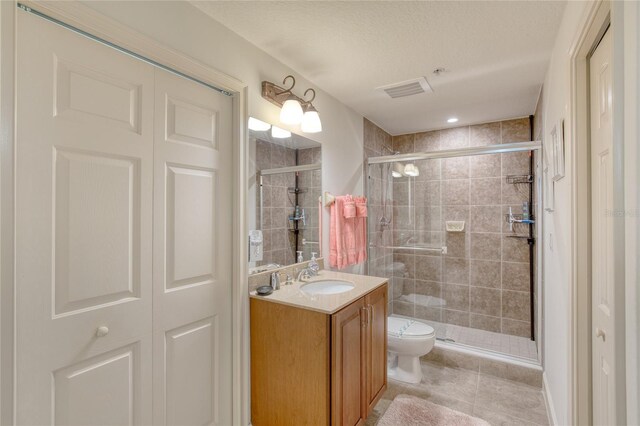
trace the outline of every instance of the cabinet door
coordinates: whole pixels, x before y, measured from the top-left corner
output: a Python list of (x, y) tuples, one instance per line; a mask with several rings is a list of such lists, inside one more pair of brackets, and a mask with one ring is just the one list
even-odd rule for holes
[(365, 309), (367, 310), (366, 347), (366, 400), (367, 414), (371, 412), (378, 401), (386, 389), (387, 381), (387, 287), (386, 284), (365, 296)]
[(365, 327), (366, 311), (363, 297), (332, 316), (332, 389), (331, 402), (332, 406), (331, 413), (332, 419), (331, 424), (335, 426), (346, 426), (363, 425), (366, 416), (365, 365)]

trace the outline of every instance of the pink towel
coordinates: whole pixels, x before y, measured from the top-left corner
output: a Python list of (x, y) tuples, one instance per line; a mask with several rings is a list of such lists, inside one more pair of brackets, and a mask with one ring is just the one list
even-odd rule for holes
[(344, 204), (343, 210), (343, 214), (345, 218), (355, 218), (357, 215), (356, 204), (353, 197), (350, 195), (345, 195), (344, 198), (343, 204)]
[(356, 212), (358, 217), (367, 217), (367, 201), (366, 197), (355, 197), (354, 202), (355, 202)]
[[(366, 216), (355, 214), (357, 210), (353, 196), (337, 196), (331, 207), (330, 236), (330, 251), (329, 262), (331, 267), (342, 269), (348, 266), (364, 262), (367, 258)], [(346, 218), (345, 210), (345, 204), (353, 204), (354, 216)], [(364, 204), (366, 214), (366, 198), (360, 197), (360, 204)], [(351, 214), (351, 207), (348, 207), (346, 213)]]

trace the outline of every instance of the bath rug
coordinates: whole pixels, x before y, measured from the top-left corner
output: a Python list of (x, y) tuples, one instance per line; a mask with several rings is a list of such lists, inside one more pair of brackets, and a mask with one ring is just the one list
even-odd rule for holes
[(425, 400), (417, 397), (401, 394), (394, 399), (377, 424), (377, 426), (491, 426), (486, 421)]

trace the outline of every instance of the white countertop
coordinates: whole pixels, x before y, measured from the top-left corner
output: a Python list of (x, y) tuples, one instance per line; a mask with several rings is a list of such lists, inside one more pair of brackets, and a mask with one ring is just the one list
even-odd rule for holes
[[(318, 275), (302, 282), (295, 281), (290, 285), (281, 284), (280, 289), (267, 296), (258, 296), (255, 291), (250, 293), (251, 298), (273, 302), (311, 310), (327, 314), (333, 314), (368, 293), (387, 282), (387, 278), (376, 277), (338, 272), (326, 270), (321, 270)], [(348, 281), (354, 284), (355, 288), (344, 293), (328, 295), (318, 295), (310, 296), (300, 290), (301, 286), (310, 282), (322, 280), (331, 280), (331, 279)]]

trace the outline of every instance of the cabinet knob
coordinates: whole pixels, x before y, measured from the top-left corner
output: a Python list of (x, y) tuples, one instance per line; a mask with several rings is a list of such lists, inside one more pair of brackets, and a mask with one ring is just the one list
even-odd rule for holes
[(601, 338), (605, 342), (606, 334), (604, 330), (597, 327), (595, 330), (595, 334), (597, 338)]
[(109, 328), (106, 326), (101, 326), (97, 328), (96, 332), (96, 336), (98, 337), (102, 337), (106, 336), (109, 332)]

